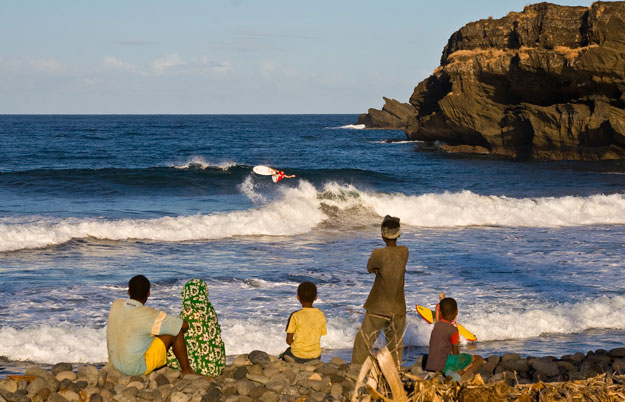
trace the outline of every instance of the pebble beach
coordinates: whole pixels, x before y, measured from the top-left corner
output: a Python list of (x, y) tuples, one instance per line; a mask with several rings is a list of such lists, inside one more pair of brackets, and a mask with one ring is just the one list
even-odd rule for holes
[[(108, 363), (100, 368), (93, 365), (76, 366), (69, 363), (57, 363), (48, 370), (33, 364), (21, 375), (12, 375), (0, 381), (0, 402), (159, 402), (258, 401), (267, 402), (290, 401), (351, 401), (356, 391), (356, 400), (362, 400), (370, 394), (365, 387), (355, 390), (360, 366), (351, 366), (343, 359), (334, 356), (329, 362), (315, 361), (304, 364), (286, 362), (264, 352), (256, 350), (246, 354), (236, 356), (219, 377), (210, 378), (194, 375), (181, 376), (180, 371), (164, 367), (144, 376), (125, 376)], [(486, 357), (486, 362), (473, 379), (463, 384), (454, 383), (433, 373), (423, 372), (419, 359), (411, 367), (402, 367), (401, 376), (409, 400), (435, 400), (440, 397), (451, 400), (518, 400), (522, 396), (533, 398), (538, 393), (546, 395), (552, 392), (566, 399), (567, 394), (571, 397), (589, 392), (603, 400), (625, 400), (625, 347), (608, 350), (599, 350), (556, 357), (522, 357), (515, 353)]]

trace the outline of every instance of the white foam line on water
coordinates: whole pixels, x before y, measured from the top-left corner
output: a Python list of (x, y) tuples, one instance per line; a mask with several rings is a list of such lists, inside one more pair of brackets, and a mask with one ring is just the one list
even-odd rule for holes
[(223, 161), (218, 163), (208, 162), (204, 158), (199, 156), (195, 156), (190, 159), (182, 164), (176, 164), (171, 166), (177, 169), (184, 169), (201, 168), (199, 169), (217, 168), (226, 171), (232, 167), (237, 166), (237, 163), (232, 161)]
[(361, 130), (366, 128), (365, 124), (350, 124), (338, 127), (335, 128), (342, 129), (352, 129)]
[[(459, 319), (461, 323), (477, 335), (479, 341), (526, 339), (546, 334), (572, 334), (595, 328), (625, 330), (625, 296), (602, 297), (577, 303), (559, 304), (547, 304), (516, 311), (505, 310), (482, 314), (478, 312), (464, 313)], [(53, 364), (61, 361), (84, 362), (103, 362), (107, 360), (106, 341), (106, 329), (74, 326), (68, 323), (56, 326), (38, 326), (19, 330), (9, 327), (0, 327), (0, 355), (15, 361), (30, 361)], [(258, 349), (274, 354), (282, 353), (287, 346), (285, 342), (285, 322), (289, 316), (285, 313), (284, 322), (268, 322), (263, 314), (250, 316), (244, 319), (230, 319), (225, 315), (220, 317), (223, 337), (228, 355), (242, 354)], [(322, 337), (321, 346), (328, 349), (351, 349), (355, 335), (360, 325), (361, 315), (335, 318), (327, 312), (328, 320), (328, 335)], [(405, 338), (406, 345), (426, 346), (433, 327), (417, 317), (415, 313), (409, 313)]]
[[(305, 180), (299, 180), (298, 187), (280, 186), (277, 201), (267, 203), (262, 194), (257, 193), (251, 181), (247, 179), (240, 185), (240, 190), (260, 206), (242, 211), (149, 219), (75, 219), (39, 220), (24, 216), (24, 223), (0, 223), (0, 252), (57, 245), (78, 238), (92, 238), (118, 241), (133, 239), (173, 242), (222, 239), (237, 236), (293, 236), (310, 232), (319, 224), (331, 217), (324, 210), (331, 209), (340, 215), (341, 225), (377, 224), (379, 217), (388, 214), (400, 217), (405, 226), (438, 228), (480, 226), (531, 227), (555, 227), (597, 225), (625, 225), (625, 194), (606, 195), (524, 198), (479, 195), (468, 191), (452, 193), (413, 195), (367, 192), (350, 185), (327, 183), (319, 190)], [(363, 211), (368, 211), (369, 216), (363, 216)]]

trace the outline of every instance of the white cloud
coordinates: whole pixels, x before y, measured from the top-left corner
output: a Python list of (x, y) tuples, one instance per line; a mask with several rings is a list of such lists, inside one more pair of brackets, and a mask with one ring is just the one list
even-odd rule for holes
[(171, 70), (184, 64), (182, 60), (178, 54), (172, 54), (162, 58), (158, 59), (151, 63), (152, 70), (157, 73), (161, 73), (166, 71)]
[(140, 69), (136, 66), (130, 63), (125, 62), (115, 57), (107, 56), (104, 59), (104, 63), (114, 68), (119, 70), (132, 72), (141, 73)]
[(265, 76), (269, 75), (276, 71), (277, 67), (278, 67), (276, 62), (270, 61), (266, 60), (268, 61), (264, 61), (261, 65), (261, 74)]

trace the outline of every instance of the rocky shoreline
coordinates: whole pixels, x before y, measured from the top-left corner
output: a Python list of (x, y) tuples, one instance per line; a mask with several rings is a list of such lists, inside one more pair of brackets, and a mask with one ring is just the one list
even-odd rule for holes
[[(35, 365), (27, 369), (23, 375), (10, 376), (0, 381), (0, 402), (156, 402), (261, 401), (266, 402), (289, 401), (348, 401), (352, 399), (360, 368), (348, 365), (342, 358), (334, 357), (329, 362), (315, 361), (306, 364), (288, 363), (261, 351), (254, 351), (246, 355), (238, 355), (232, 363), (227, 365), (222, 375), (211, 379), (195, 375), (181, 376), (181, 372), (164, 367), (146, 376), (125, 376), (108, 364), (99, 369), (93, 365), (74, 366), (69, 363), (59, 363), (47, 370)], [(599, 350), (557, 357), (522, 357), (514, 353), (487, 357), (485, 363), (472, 382), (460, 386), (421, 369), (420, 359), (412, 366), (403, 368), (401, 377), (409, 400), (426, 393), (434, 399), (434, 395), (452, 396), (452, 400), (469, 400), (469, 395), (481, 395), (482, 400), (495, 400), (487, 396), (495, 392), (501, 400), (551, 389), (562, 393), (568, 387), (581, 392), (604, 392), (606, 396), (613, 395), (618, 401), (625, 397), (625, 347), (608, 350)], [(364, 387), (356, 392), (358, 401), (368, 393)]]

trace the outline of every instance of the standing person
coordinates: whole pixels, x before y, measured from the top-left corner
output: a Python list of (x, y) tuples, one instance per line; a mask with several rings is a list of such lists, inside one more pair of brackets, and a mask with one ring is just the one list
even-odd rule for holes
[(317, 289), (315, 284), (311, 282), (303, 282), (298, 286), (297, 293), (297, 299), (302, 304), (302, 309), (292, 313), (289, 318), (286, 331), (286, 342), (289, 346), (281, 356), (285, 361), (293, 361), (299, 363), (303, 363), (320, 358), (321, 354), (320, 337), (327, 334), (325, 314), (319, 309), (312, 306), (317, 298)]
[(168, 315), (164, 312), (152, 308), (145, 305), (150, 295), (150, 282), (144, 275), (136, 275), (128, 282), (128, 291), (129, 299), (118, 299), (113, 302), (109, 313), (107, 325), (107, 347), (109, 360), (117, 370), (126, 375), (140, 375), (147, 374), (167, 363), (167, 349), (171, 348), (179, 360), (184, 374), (194, 374), (189, 365), (186, 346), (183, 333), (190, 327), (187, 322), (179, 318)]
[(373, 250), (367, 264), (367, 272), (375, 274), (374, 284), (364, 306), (366, 313), (363, 322), (354, 342), (352, 358), (352, 364), (362, 364), (370, 353), (372, 347), (380, 332), (384, 330), (387, 346), (398, 366), (400, 366), (403, 358), (403, 334), (406, 317), (406, 309), (404, 291), (404, 279), (409, 252), (407, 246), (399, 246), (395, 243), (400, 236), (400, 222), (399, 218), (387, 215), (384, 219), (381, 226), (381, 234), (386, 247)]
[[(189, 328), (184, 335), (188, 352), (189, 364), (192, 370), (199, 374), (212, 377), (220, 375), (224, 368), (226, 355), (224, 343), (221, 337), (221, 330), (215, 310), (209, 300), (207, 284), (202, 279), (191, 279), (184, 286), (181, 292), (182, 298), (182, 309), (179, 316), (189, 323)], [(167, 358), (168, 366), (177, 369), (182, 369), (180, 364), (173, 351), (169, 351)]]

